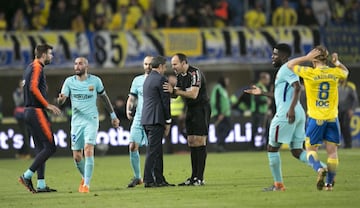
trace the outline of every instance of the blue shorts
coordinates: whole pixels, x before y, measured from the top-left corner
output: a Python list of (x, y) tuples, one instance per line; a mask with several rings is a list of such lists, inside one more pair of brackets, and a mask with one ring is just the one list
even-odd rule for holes
[(96, 145), (97, 132), (99, 127), (99, 123), (97, 121), (95, 122), (88, 122), (87, 124), (77, 125), (72, 125), (71, 130), (71, 149), (74, 150), (80, 150), (84, 149), (85, 144), (89, 144)]
[(338, 145), (340, 144), (340, 139), (341, 135), (338, 118), (330, 120), (320, 120), (314, 119), (309, 117), (308, 119), (306, 132), (306, 136), (309, 140), (310, 141), (310, 145), (320, 146), (323, 142), (323, 140), (334, 143)]
[(273, 146), (274, 147), (280, 147), (282, 143), (289, 144), (289, 149), (302, 149), (305, 138), (305, 114), (299, 113), (297, 113), (295, 122), (291, 124), (288, 123), (288, 119), (285, 117), (281, 117), (277, 115), (275, 115), (271, 122), (269, 132), (269, 145)]
[(148, 144), (148, 142), (146, 134), (142, 125), (133, 123), (133, 124), (130, 129), (130, 142), (133, 142), (139, 145), (139, 146), (143, 146)]

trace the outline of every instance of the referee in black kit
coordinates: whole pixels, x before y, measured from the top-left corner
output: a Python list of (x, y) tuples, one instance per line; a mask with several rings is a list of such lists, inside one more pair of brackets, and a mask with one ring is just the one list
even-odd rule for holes
[(208, 134), (209, 123), (211, 111), (210, 109), (209, 98), (207, 94), (206, 81), (204, 74), (199, 69), (189, 65), (185, 54), (177, 53), (171, 58), (171, 65), (177, 76), (177, 83), (175, 87), (169, 84), (164, 84), (164, 90), (169, 92), (174, 97), (180, 96), (183, 97), (187, 108), (186, 115), (186, 126), (188, 146), (190, 147), (191, 153), (192, 176), (182, 183), (178, 184), (180, 186), (189, 186), (193, 185), (198, 186), (204, 185), (204, 172), (207, 154), (206, 146), (206, 142)]

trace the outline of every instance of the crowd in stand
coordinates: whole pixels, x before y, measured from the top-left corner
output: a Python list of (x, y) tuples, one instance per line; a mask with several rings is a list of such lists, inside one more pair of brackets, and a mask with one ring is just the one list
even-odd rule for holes
[(298, 25), (315, 26), (340, 25), (360, 25), (360, 0), (274, 0), (268, 1), (262, 0), (159, 0), (14, 0), (10, 1), (1, 1), (0, 6), (0, 30), (15, 31), (38, 30), (65, 30), (78, 32), (106, 30), (121, 30), (142, 29), (147, 31), (155, 28), (184, 27), (210, 27), (243, 26), (255, 29), (265, 26), (289, 26)]

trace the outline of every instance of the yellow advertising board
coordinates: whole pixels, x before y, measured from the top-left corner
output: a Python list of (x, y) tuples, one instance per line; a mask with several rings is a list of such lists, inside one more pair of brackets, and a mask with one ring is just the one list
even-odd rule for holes
[(164, 37), (164, 50), (165, 56), (171, 56), (176, 53), (180, 52), (185, 54), (188, 56), (198, 56), (202, 55), (202, 48), (201, 31), (198, 29), (165, 29), (163, 30), (162, 30)]

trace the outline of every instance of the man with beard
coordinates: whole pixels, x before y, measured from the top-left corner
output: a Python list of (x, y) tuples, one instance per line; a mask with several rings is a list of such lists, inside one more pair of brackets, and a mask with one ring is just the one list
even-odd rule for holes
[(247, 93), (258, 95), (264, 95), (275, 98), (276, 112), (271, 122), (269, 132), (268, 157), (270, 169), (274, 180), (274, 184), (267, 188), (263, 189), (263, 191), (285, 191), (281, 167), (281, 159), (279, 150), (282, 144), (289, 144), (289, 147), (293, 156), (304, 163), (308, 164), (306, 151), (303, 150), (303, 145), (305, 138), (305, 112), (299, 101), (299, 99), (301, 88), (299, 77), (289, 70), (286, 64), (291, 54), (291, 49), (289, 45), (282, 43), (277, 45), (273, 48), (272, 60), (272, 64), (275, 68), (279, 68), (276, 75), (274, 92), (265, 92), (255, 85), (250, 89), (244, 91)]
[[(99, 115), (96, 103), (97, 97), (99, 95), (106, 109), (110, 114), (112, 126), (118, 128), (120, 122), (115, 113), (109, 98), (106, 93), (102, 82), (100, 78), (94, 75), (88, 73), (88, 60), (82, 56), (75, 59), (74, 67), (75, 75), (67, 77), (63, 85), (61, 91), (57, 100), (59, 104), (63, 104), (69, 96), (70, 97), (72, 108), (71, 131), (71, 143), (75, 165), (79, 171), (82, 177), (78, 191), (81, 193), (89, 193), (90, 181), (93, 173), (94, 165), (94, 147), (96, 143), (97, 132), (99, 125)], [(85, 159), (83, 159), (83, 155), (85, 155)]]
[[(34, 140), (36, 156), (31, 166), (18, 179), (31, 193), (52, 192), (57, 191), (48, 187), (45, 182), (45, 164), (49, 157), (55, 153), (56, 149), (53, 133), (50, 124), (50, 120), (47, 114), (46, 110), (56, 115), (61, 115), (61, 110), (54, 105), (48, 103), (47, 98), (47, 84), (44, 70), (44, 66), (50, 63), (53, 57), (53, 47), (47, 44), (37, 45), (35, 49), (35, 59), (32, 63), (28, 65), (24, 73), (24, 101), (25, 109), (24, 116), (25, 122), (29, 129)], [(37, 174), (37, 191), (33, 186), (31, 179), (36, 170)]]

